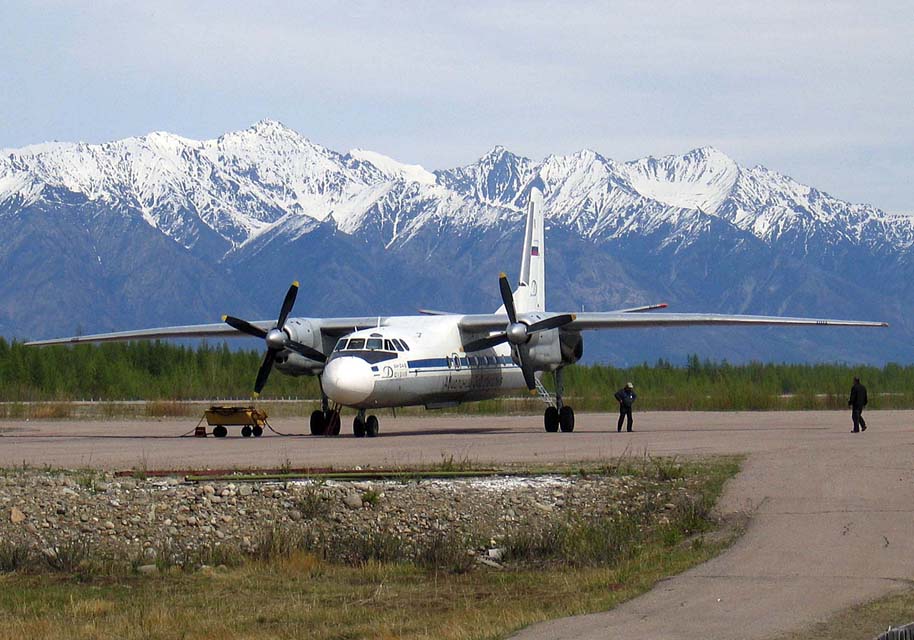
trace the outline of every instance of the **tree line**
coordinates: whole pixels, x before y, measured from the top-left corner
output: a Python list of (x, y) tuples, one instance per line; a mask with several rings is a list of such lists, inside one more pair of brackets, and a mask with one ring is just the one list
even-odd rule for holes
[[(750, 410), (828, 408), (844, 408), (853, 376), (858, 375), (870, 391), (872, 409), (914, 407), (914, 365), (890, 364), (880, 367), (839, 364), (778, 364), (764, 363), (732, 364), (712, 361), (693, 355), (680, 365), (664, 360), (623, 368), (598, 364), (573, 366), (565, 370), (565, 393), (578, 410), (612, 410), (617, 407), (612, 393), (630, 380), (636, 387), (639, 409)], [(156, 341), (73, 345), (35, 348), (0, 338), (0, 402), (93, 400), (180, 400), (249, 397), (263, 354), (259, 351), (230, 349), (225, 342), (214, 344), (205, 342), (192, 346)], [(316, 377), (288, 377), (274, 370), (265, 390), (265, 398), (318, 399), (320, 392)], [(547, 387), (551, 386), (552, 376), (543, 376)]]

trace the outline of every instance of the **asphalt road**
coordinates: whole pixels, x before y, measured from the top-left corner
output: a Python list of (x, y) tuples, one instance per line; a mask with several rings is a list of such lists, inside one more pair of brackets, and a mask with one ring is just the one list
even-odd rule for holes
[[(624, 455), (692, 455), (745, 453), (749, 456), (741, 474), (729, 484), (721, 505), (722, 513), (751, 512), (747, 532), (726, 554), (662, 583), (652, 591), (608, 612), (535, 625), (515, 636), (520, 639), (652, 637), (671, 639), (768, 638), (824, 620), (847, 607), (914, 585), (914, 411), (868, 412), (869, 431), (851, 435), (849, 412), (696, 413), (636, 413), (635, 433), (615, 433), (615, 415), (579, 414), (574, 434), (546, 434), (538, 417), (381, 417), (381, 438), (372, 439), (263, 436), (259, 439), (176, 438), (193, 427), (195, 420), (108, 422), (0, 422), (0, 467), (16, 465), (160, 469), (276, 467), (385, 467), (443, 462), (570, 462)], [(304, 424), (279, 419), (272, 425), (281, 432), (305, 432)]]

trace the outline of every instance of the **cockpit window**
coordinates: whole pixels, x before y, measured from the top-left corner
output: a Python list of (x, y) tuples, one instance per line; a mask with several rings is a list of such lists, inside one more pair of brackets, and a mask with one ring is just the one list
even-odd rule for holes
[(391, 340), (389, 339), (385, 339), (384, 342), (384, 349), (387, 351), (394, 351), (395, 349)]
[(396, 350), (401, 352), (405, 350), (404, 349), (398, 339), (393, 339), (389, 342), (391, 342), (393, 346)]
[(347, 339), (344, 338), (339, 340), (334, 350), (335, 351), (340, 351), (346, 348)]
[(400, 339), (400, 342), (403, 346), (405, 350), (409, 351), (410, 349), (410, 348), (406, 342), (404, 340)]
[(371, 350), (372, 349), (383, 349), (383, 340), (376, 338), (369, 338), (367, 341), (367, 348)]
[(365, 339), (360, 338), (358, 339), (350, 339), (348, 343), (347, 350), (359, 350), (364, 348), (365, 344)]

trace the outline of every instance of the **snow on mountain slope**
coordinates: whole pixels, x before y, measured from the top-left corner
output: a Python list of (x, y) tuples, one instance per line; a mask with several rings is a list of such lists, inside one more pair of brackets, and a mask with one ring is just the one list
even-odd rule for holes
[(430, 185), (436, 184), (437, 179), (435, 175), (425, 169), (420, 165), (413, 165), (401, 163), (389, 157), (376, 152), (362, 149), (352, 149), (348, 155), (354, 159), (372, 164), (389, 178), (398, 179)]
[(276, 121), (264, 120), (245, 130), (227, 133), (215, 140), (198, 141), (162, 132), (102, 144), (50, 143), (3, 151), (0, 161), (0, 212), (9, 213), (47, 197), (61, 198), (68, 192), (113, 211), (135, 215), (190, 250), (204, 237), (221, 238), (224, 251), (237, 250), (264, 233), (275, 241), (287, 232), (292, 240), (314, 228), (307, 220), (332, 221), (342, 233), (377, 232), (385, 248), (408, 242), (425, 224), (466, 233), (516, 219), (534, 183), (544, 189), (547, 219), (586, 238), (603, 239), (664, 231), (680, 247), (707, 233), (707, 213), (770, 244), (793, 243), (792, 253), (828, 252), (830, 247), (852, 245), (880, 252), (902, 251), (914, 245), (914, 219), (890, 216), (868, 205), (851, 205), (761, 166), (747, 170), (716, 149), (705, 147), (680, 155), (618, 163), (589, 150), (536, 162), (497, 146), (474, 163), (453, 169), (430, 172), (418, 165), (405, 164), (373, 151), (355, 149), (344, 155), (314, 143)]
[(531, 160), (515, 155), (498, 144), (476, 162), (456, 169), (436, 171), (440, 183), (468, 198), (489, 205), (518, 207), (517, 199), (523, 187), (528, 183), (535, 165)]
[(619, 166), (620, 173), (628, 178), (634, 189), (644, 196), (679, 208), (701, 209), (712, 214), (729, 195), (739, 175), (739, 166), (731, 159), (712, 147), (703, 147), (681, 156), (651, 157), (626, 163)]

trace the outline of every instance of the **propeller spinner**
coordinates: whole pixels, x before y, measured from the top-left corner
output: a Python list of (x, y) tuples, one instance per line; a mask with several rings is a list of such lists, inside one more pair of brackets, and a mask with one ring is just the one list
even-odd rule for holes
[(240, 332), (266, 340), (267, 350), (256, 378), (254, 388), (254, 396), (259, 395), (268, 378), (277, 354), (286, 349), (292, 350), (310, 359), (320, 362), (326, 362), (326, 356), (321, 352), (291, 339), (283, 328), (295, 302), (300, 282), (295, 281), (291, 285), (286, 295), (281, 308), (276, 325), (268, 331), (256, 326), (245, 320), (226, 315), (221, 319)]
[(574, 314), (562, 314), (554, 316), (529, 324), (518, 322), (514, 302), (513, 293), (505, 273), (501, 273), (499, 277), (499, 286), (501, 295), (509, 321), (504, 332), (473, 341), (463, 346), (464, 352), (472, 352), (487, 349), (508, 342), (514, 346), (517, 355), (518, 363), (522, 370), (525, 382), (529, 390), (534, 391), (536, 386), (533, 368), (529, 361), (529, 350), (527, 343), (532, 335), (537, 332), (562, 327), (575, 319)]

